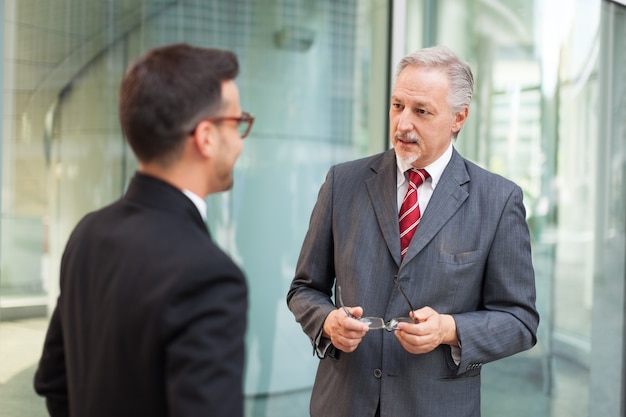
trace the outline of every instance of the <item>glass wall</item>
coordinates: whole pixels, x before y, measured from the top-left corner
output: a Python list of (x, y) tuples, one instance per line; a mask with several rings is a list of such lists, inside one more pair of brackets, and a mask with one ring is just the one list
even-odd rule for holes
[(47, 325), (47, 316), (58, 295), (58, 271), (61, 254), (70, 231), (83, 215), (120, 197), (137, 165), (124, 141), (117, 122), (117, 89), (127, 64), (151, 47), (177, 42), (232, 49), (239, 55), (242, 70), (238, 81), (243, 108), (256, 116), (255, 125), (235, 169), (235, 185), (232, 191), (208, 197), (209, 225), (218, 242), (246, 272), (250, 287), (249, 331), (247, 336), (246, 413), (250, 416), (308, 416), (308, 402), (317, 360), (313, 357), (310, 344), (286, 306), (285, 297), (319, 186), (333, 163), (384, 150), (386, 143), (389, 2), (382, 0), (242, 0), (230, 1), (208, 0), (80, 0), (7, 0), (0, 2), (3, 19), (1, 183), (0, 266), (0, 416), (45, 416), (44, 400), (34, 395), (32, 381)]
[(624, 7), (612, 2), (589, 0), (550, 1), (503, 0), (487, 1), (455, 0), (408, 0), (394, 3), (405, 8), (405, 52), (433, 44), (447, 44), (472, 65), (477, 82), (469, 119), (456, 144), (461, 153), (485, 167), (517, 182), (524, 190), (528, 221), (531, 230), (540, 315), (539, 342), (532, 350), (486, 366), (483, 371), (483, 416), (616, 416), (624, 414), (624, 260), (625, 256), (624, 233), (626, 187), (624, 183), (626, 142), (624, 89), (626, 44)]
[(0, 159), (0, 416), (46, 416), (44, 402), (32, 392), (32, 376), (41, 350), (49, 310), (58, 295), (58, 265), (67, 236), (82, 215), (120, 197), (137, 165), (119, 130), (116, 109), (118, 83), (127, 64), (150, 47), (176, 42), (233, 49), (239, 55), (243, 69), (238, 79), (243, 107), (257, 118), (235, 169), (235, 188), (229, 192), (208, 197), (209, 226), (221, 246), (242, 266), (249, 278), (251, 300), (247, 340), (246, 409), (247, 416), (298, 417), (308, 415), (308, 401), (317, 363), (308, 341), (286, 308), (285, 296), (317, 193), (330, 164), (381, 151), (388, 146), (386, 123), (390, 73), (400, 56), (424, 45), (447, 44), (472, 65), (477, 85), (469, 119), (455, 144), (463, 155), (523, 186), (531, 234), (541, 320), (538, 345), (531, 350), (483, 367), (483, 416), (598, 417), (624, 415), (624, 330), (626, 186), (626, 7), (620, 2), (589, 0), (232, 0), (0, 0), (2, 109)]
[(592, 359), (590, 365), (590, 415), (609, 416), (626, 415), (626, 389), (624, 380), (625, 360), (625, 287), (626, 267), (625, 263), (626, 243), (626, 39), (626, 1), (620, 4), (609, 2), (603, 3), (602, 10), (600, 39), (598, 121), (599, 128), (596, 177), (592, 186), (596, 189), (595, 200), (594, 238), (593, 255), (594, 259), (593, 282), (591, 349)]

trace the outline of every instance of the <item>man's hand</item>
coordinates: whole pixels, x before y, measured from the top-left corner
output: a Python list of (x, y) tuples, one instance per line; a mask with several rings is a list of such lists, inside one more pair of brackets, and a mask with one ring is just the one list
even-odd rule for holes
[[(343, 309), (340, 308), (331, 312), (327, 317), (323, 326), (323, 336), (330, 339), (333, 345), (338, 349), (344, 352), (353, 352), (358, 346), (362, 339), (369, 329), (368, 325), (348, 316)], [(360, 307), (347, 307), (351, 314), (357, 318), (362, 316), (364, 310)]]
[(404, 349), (413, 354), (422, 354), (430, 352), (442, 344), (447, 344), (453, 346), (458, 346), (458, 340), (456, 332), (456, 324), (452, 315), (440, 314), (430, 307), (424, 307), (410, 313), (411, 317), (416, 320), (416, 324), (406, 323), (398, 323), (398, 329), (394, 333)]

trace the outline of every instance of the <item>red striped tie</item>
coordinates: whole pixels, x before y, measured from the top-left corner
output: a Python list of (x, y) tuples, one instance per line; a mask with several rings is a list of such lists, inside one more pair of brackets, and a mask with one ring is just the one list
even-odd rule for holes
[(417, 189), (429, 175), (425, 170), (412, 168), (409, 172), (409, 184), (407, 192), (401, 206), (399, 214), (400, 244), (401, 242), (401, 255), (403, 259), (410, 242), (419, 224), (421, 215), (417, 193)]

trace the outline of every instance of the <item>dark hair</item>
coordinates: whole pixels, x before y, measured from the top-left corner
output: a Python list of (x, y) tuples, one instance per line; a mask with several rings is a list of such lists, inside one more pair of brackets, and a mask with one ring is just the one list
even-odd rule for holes
[(218, 116), (217, 112), (225, 106), (221, 95), (222, 82), (236, 78), (240, 69), (236, 56), (231, 51), (195, 47), (185, 44), (175, 44), (150, 50), (130, 67), (121, 82), (119, 100), (119, 115), (123, 133), (138, 159), (143, 162), (157, 162), (167, 163), (178, 155), (187, 136), (202, 119), (212, 116)]

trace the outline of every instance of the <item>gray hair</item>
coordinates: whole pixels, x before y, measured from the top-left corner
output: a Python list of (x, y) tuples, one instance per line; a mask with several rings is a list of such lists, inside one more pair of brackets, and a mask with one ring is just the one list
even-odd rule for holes
[(414, 65), (423, 67), (443, 70), (448, 76), (450, 84), (450, 90), (448, 96), (448, 103), (453, 113), (462, 111), (465, 106), (469, 106), (472, 98), (474, 81), (472, 72), (470, 66), (461, 60), (446, 46), (436, 46), (418, 50), (404, 57), (398, 65), (396, 77), (408, 66)]

